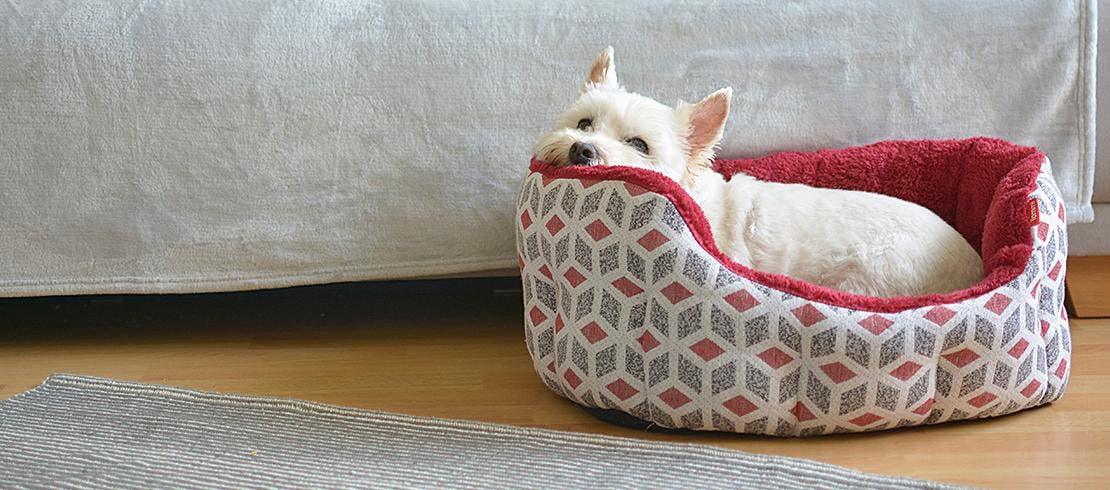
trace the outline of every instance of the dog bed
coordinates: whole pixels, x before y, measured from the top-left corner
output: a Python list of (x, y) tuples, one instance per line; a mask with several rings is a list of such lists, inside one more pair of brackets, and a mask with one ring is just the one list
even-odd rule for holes
[(739, 171), (767, 180), (878, 192), (924, 205), (955, 227), (983, 256), (985, 278), (972, 288), (946, 294), (891, 298), (866, 297), (824, 288), (788, 277), (756, 271), (731, 260), (718, 251), (701, 209), (678, 184), (655, 172), (627, 167), (554, 167), (533, 159), (519, 196), (516, 223), (524, 303), (527, 347), (542, 380), (555, 393), (588, 407), (616, 410), (662, 427), (797, 436), (875, 430), (1001, 415), (1051, 402), (1061, 397), (1069, 376), (1071, 344), (1063, 302), (1066, 244), (1064, 208), (1047, 159), (1040, 151), (993, 138), (941, 141), (893, 141), (846, 149), (777, 154), (753, 160), (716, 161), (716, 170), (727, 176)]

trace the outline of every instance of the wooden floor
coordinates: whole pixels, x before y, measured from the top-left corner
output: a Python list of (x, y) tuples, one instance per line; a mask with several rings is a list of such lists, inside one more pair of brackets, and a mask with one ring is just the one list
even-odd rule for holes
[(1102, 317), (1110, 317), (1110, 256), (1070, 256), (1067, 261), (1067, 287), (1068, 299), (1073, 311), (1081, 318)]
[(797, 439), (780, 439), (729, 434), (651, 434), (605, 425), (547, 390), (533, 373), (522, 339), (520, 301), (516, 292), (490, 293), (497, 281), (456, 282), (450, 290), (427, 283), (341, 285), (251, 293), (148, 297), (0, 299), (0, 399), (31, 388), (52, 372), (68, 372), (218, 391), (300, 398), (349, 406), (413, 414), (716, 445), (753, 452), (808, 458), (868, 471), (989, 487), (1108, 487), (1110, 483), (1110, 319), (1072, 321), (1075, 366), (1066, 396), (1051, 406), (995, 419), (869, 434)]

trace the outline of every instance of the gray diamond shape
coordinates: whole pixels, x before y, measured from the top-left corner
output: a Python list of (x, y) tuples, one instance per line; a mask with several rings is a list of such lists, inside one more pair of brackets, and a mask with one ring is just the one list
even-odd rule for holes
[(653, 298), (651, 300), (650, 321), (652, 326), (658, 331), (665, 336), (669, 336), (669, 313)]
[(576, 190), (572, 186), (567, 186), (566, 191), (564, 192), (561, 204), (562, 209), (567, 216), (574, 216), (574, 210), (579, 196)]
[(709, 263), (700, 257), (692, 250), (687, 253), (684, 264), (683, 275), (695, 284), (699, 286), (704, 286), (707, 281), (709, 270)]
[(646, 280), (646, 262), (641, 256), (633, 252), (632, 248), (628, 248), (626, 255), (626, 266), (629, 272), (637, 279), (642, 282)]
[(616, 345), (612, 345), (598, 352), (595, 357), (596, 373), (596, 377), (602, 377), (616, 371)]
[(654, 386), (663, 381), (669, 378), (669, 353), (665, 353), (649, 361), (648, 378), (648, 382), (649, 386)]
[(594, 213), (599, 209), (602, 197), (605, 192), (605, 189), (600, 189), (587, 195), (579, 212), (578, 219), (581, 220)]
[(727, 341), (734, 346), (736, 345), (736, 335), (735, 320), (730, 316), (715, 305), (711, 307), (710, 321), (711, 330), (723, 339)]
[(770, 389), (770, 377), (765, 373), (749, 364), (745, 365), (745, 387), (746, 391), (755, 395), (765, 402), (769, 401)]
[(736, 383), (736, 366), (735, 361), (731, 361), (711, 371), (712, 394), (715, 395), (735, 387)]
[(677, 325), (678, 336), (679, 340), (685, 338), (691, 334), (700, 330), (702, 326), (701, 322), (702, 314), (702, 302), (697, 304), (679, 313)]
[(827, 413), (829, 409), (831, 391), (820, 382), (812, 372), (807, 372), (806, 391), (806, 397), (817, 407), (823, 412)]
[(812, 337), (810, 348), (811, 357), (819, 357), (833, 354), (836, 350), (835, 342), (836, 338), (836, 332), (835, 328), (831, 328), (818, 333)]
[(966, 319), (960, 321), (958, 325), (946, 334), (942, 350), (943, 352), (947, 352), (963, 343), (967, 335), (968, 325)]
[(862, 338), (849, 331), (847, 333), (845, 349), (845, 355), (864, 368), (868, 368), (870, 360), (870, 345)]
[(652, 220), (657, 200), (653, 199), (634, 206), (631, 215), (629, 223), (629, 229), (634, 231), (642, 227)]
[(600, 307), (598, 313), (611, 327), (616, 328), (618, 324), (621, 312), (621, 305), (609, 292), (603, 290)]
[(841, 398), (839, 414), (844, 415), (850, 413), (863, 407), (866, 401), (867, 387), (866, 383), (846, 391), (841, 394)]
[(619, 256), (619, 243), (615, 243), (601, 249), (599, 253), (599, 270), (602, 275), (607, 274), (618, 269), (619, 265), (618, 254)]
[(699, 394), (702, 392), (702, 369), (682, 355), (677, 355), (678, 363), (678, 379), (684, 384), (692, 389)]
[(662, 279), (668, 276), (673, 272), (678, 253), (677, 249), (672, 249), (662, 254), (654, 260), (652, 270), (652, 279), (653, 283), (657, 283)]
[(984, 364), (977, 369), (964, 376), (961, 385), (961, 389), (959, 395), (961, 397), (965, 396), (983, 387), (985, 383), (988, 365)]
[(626, 345), (625, 350), (625, 370), (638, 381), (643, 382), (645, 378), (643, 360), (643, 356), (632, 348)]
[(606, 208), (606, 213), (612, 221), (617, 227), (622, 227), (623, 223), (625, 207), (625, 201), (615, 193), (610, 196), (608, 204)]
[(798, 330), (784, 317), (779, 317), (778, 326), (778, 338), (784, 345), (796, 353), (800, 353), (802, 350), (802, 338)]
[(888, 411), (892, 412), (896, 410), (897, 401), (899, 393), (897, 389), (882, 383), (878, 383), (877, 388), (876, 405)]
[(798, 397), (799, 389), (799, 382), (801, 369), (799, 368), (782, 378), (779, 384), (779, 398), (778, 402), (781, 404), (786, 402), (788, 400)]
[(919, 326), (915, 327), (914, 344), (914, 349), (917, 354), (928, 357), (935, 357), (936, 334), (928, 329)]

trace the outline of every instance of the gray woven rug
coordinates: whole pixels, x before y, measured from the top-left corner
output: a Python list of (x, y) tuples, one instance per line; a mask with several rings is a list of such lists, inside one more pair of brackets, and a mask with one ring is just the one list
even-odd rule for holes
[(936, 483), (878, 476), (805, 460), (759, 455), (689, 444), (668, 444), (609, 437), (364, 411), (295, 400), (228, 395), (70, 375), (53, 375), (37, 388), (0, 402), (0, 488), (244, 488), (339, 487), (410, 488), (723, 488), (940, 488)]

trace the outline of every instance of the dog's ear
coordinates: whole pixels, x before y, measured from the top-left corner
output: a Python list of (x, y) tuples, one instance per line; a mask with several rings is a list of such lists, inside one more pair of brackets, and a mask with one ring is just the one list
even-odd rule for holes
[(595, 87), (604, 87), (614, 89), (619, 89), (614, 60), (614, 50), (610, 45), (600, 54), (596, 57), (591, 66), (587, 79), (583, 85), (582, 92), (585, 92)]
[(712, 164), (713, 151), (723, 134), (723, 130), (729, 114), (732, 88), (728, 87), (717, 91), (709, 95), (696, 104), (685, 106), (681, 108), (686, 117), (688, 125), (688, 136), (687, 141), (691, 166), (707, 166)]

